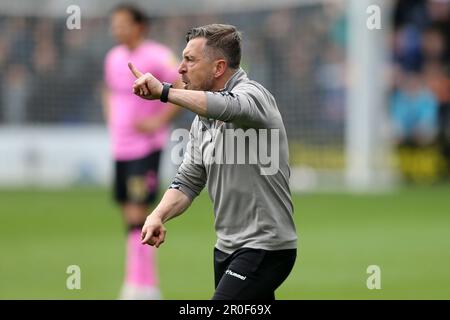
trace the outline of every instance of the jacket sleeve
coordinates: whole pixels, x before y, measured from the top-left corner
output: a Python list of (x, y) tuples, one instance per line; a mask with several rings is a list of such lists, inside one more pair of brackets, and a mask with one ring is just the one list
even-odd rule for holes
[(279, 115), (274, 98), (267, 90), (255, 84), (248, 83), (232, 91), (206, 92), (207, 102), (207, 117), (227, 122), (234, 122), (249, 127), (264, 128), (269, 126), (275, 118)]
[(172, 184), (170, 185), (169, 189), (176, 189), (182, 192), (192, 200), (200, 194), (205, 185), (207, 180), (205, 168), (202, 159), (201, 151), (199, 146), (201, 142), (198, 138), (198, 127), (200, 124), (199, 119), (197, 116), (192, 124), (187, 145), (182, 164), (180, 166)]

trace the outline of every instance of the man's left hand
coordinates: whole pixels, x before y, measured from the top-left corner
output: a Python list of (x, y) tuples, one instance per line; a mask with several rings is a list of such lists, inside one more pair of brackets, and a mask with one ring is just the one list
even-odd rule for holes
[(129, 68), (137, 80), (135, 82), (133, 86), (133, 91), (136, 95), (140, 97), (148, 100), (152, 100), (159, 99), (161, 95), (163, 87), (162, 83), (157, 79), (150, 73), (146, 73), (144, 74), (137, 69), (130, 61), (128, 64)]

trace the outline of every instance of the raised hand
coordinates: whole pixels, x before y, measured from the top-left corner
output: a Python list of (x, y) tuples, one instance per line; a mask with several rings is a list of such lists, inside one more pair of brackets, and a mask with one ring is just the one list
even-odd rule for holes
[(150, 73), (146, 73), (144, 74), (137, 69), (130, 61), (128, 64), (130, 70), (137, 79), (133, 86), (133, 93), (142, 98), (150, 100), (159, 99), (161, 95), (163, 86), (161, 82), (157, 79)]

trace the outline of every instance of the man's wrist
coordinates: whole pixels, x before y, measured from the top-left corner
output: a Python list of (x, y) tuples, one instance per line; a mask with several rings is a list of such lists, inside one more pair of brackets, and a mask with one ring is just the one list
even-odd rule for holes
[(159, 210), (155, 209), (151, 214), (147, 216), (147, 219), (156, 219), (160, 221), (162, 223), (166, 222), (165, 221), (164, 217), (164, 213)]
[(166, 103), (168, 102), (168, 98), (170, 89), (172, 88), (172, 84), (171, 83), (163, 82), (162, 84), (162, 88), (160, 96), (160, 101)]

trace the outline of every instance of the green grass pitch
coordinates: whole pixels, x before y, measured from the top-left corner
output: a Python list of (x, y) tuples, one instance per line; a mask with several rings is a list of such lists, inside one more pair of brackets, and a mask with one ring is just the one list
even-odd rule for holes
[[(450, 185), (404, 189), (384, 195), (302, 194), (294, 196), (295, 215), (299, 236), (299, 255), (292, 274), (277, 292), (277, 299), (450, 299)], [(123, 279), (124, 234), (118, 209), (111, 203), (107, 189), (74, 188), (60, 191), (0, 189), (0, 299), (116, 299)], [(213, 269), (212, 254), (215, 241), (212, 207), (207, 196), (204, 192), (186, 213), (167, 224), (167, 239), (158, 252), (159, 271), (164, 299), (209, 299), (213, 292)], [(68, 290), (66, 286), (68, 265), (78, 265), (81, 269), (81, 290)], [(381, 267), (381, 290), (369, 290), (365, 284), (369, 275), (365, 272), (370, 264)]]

